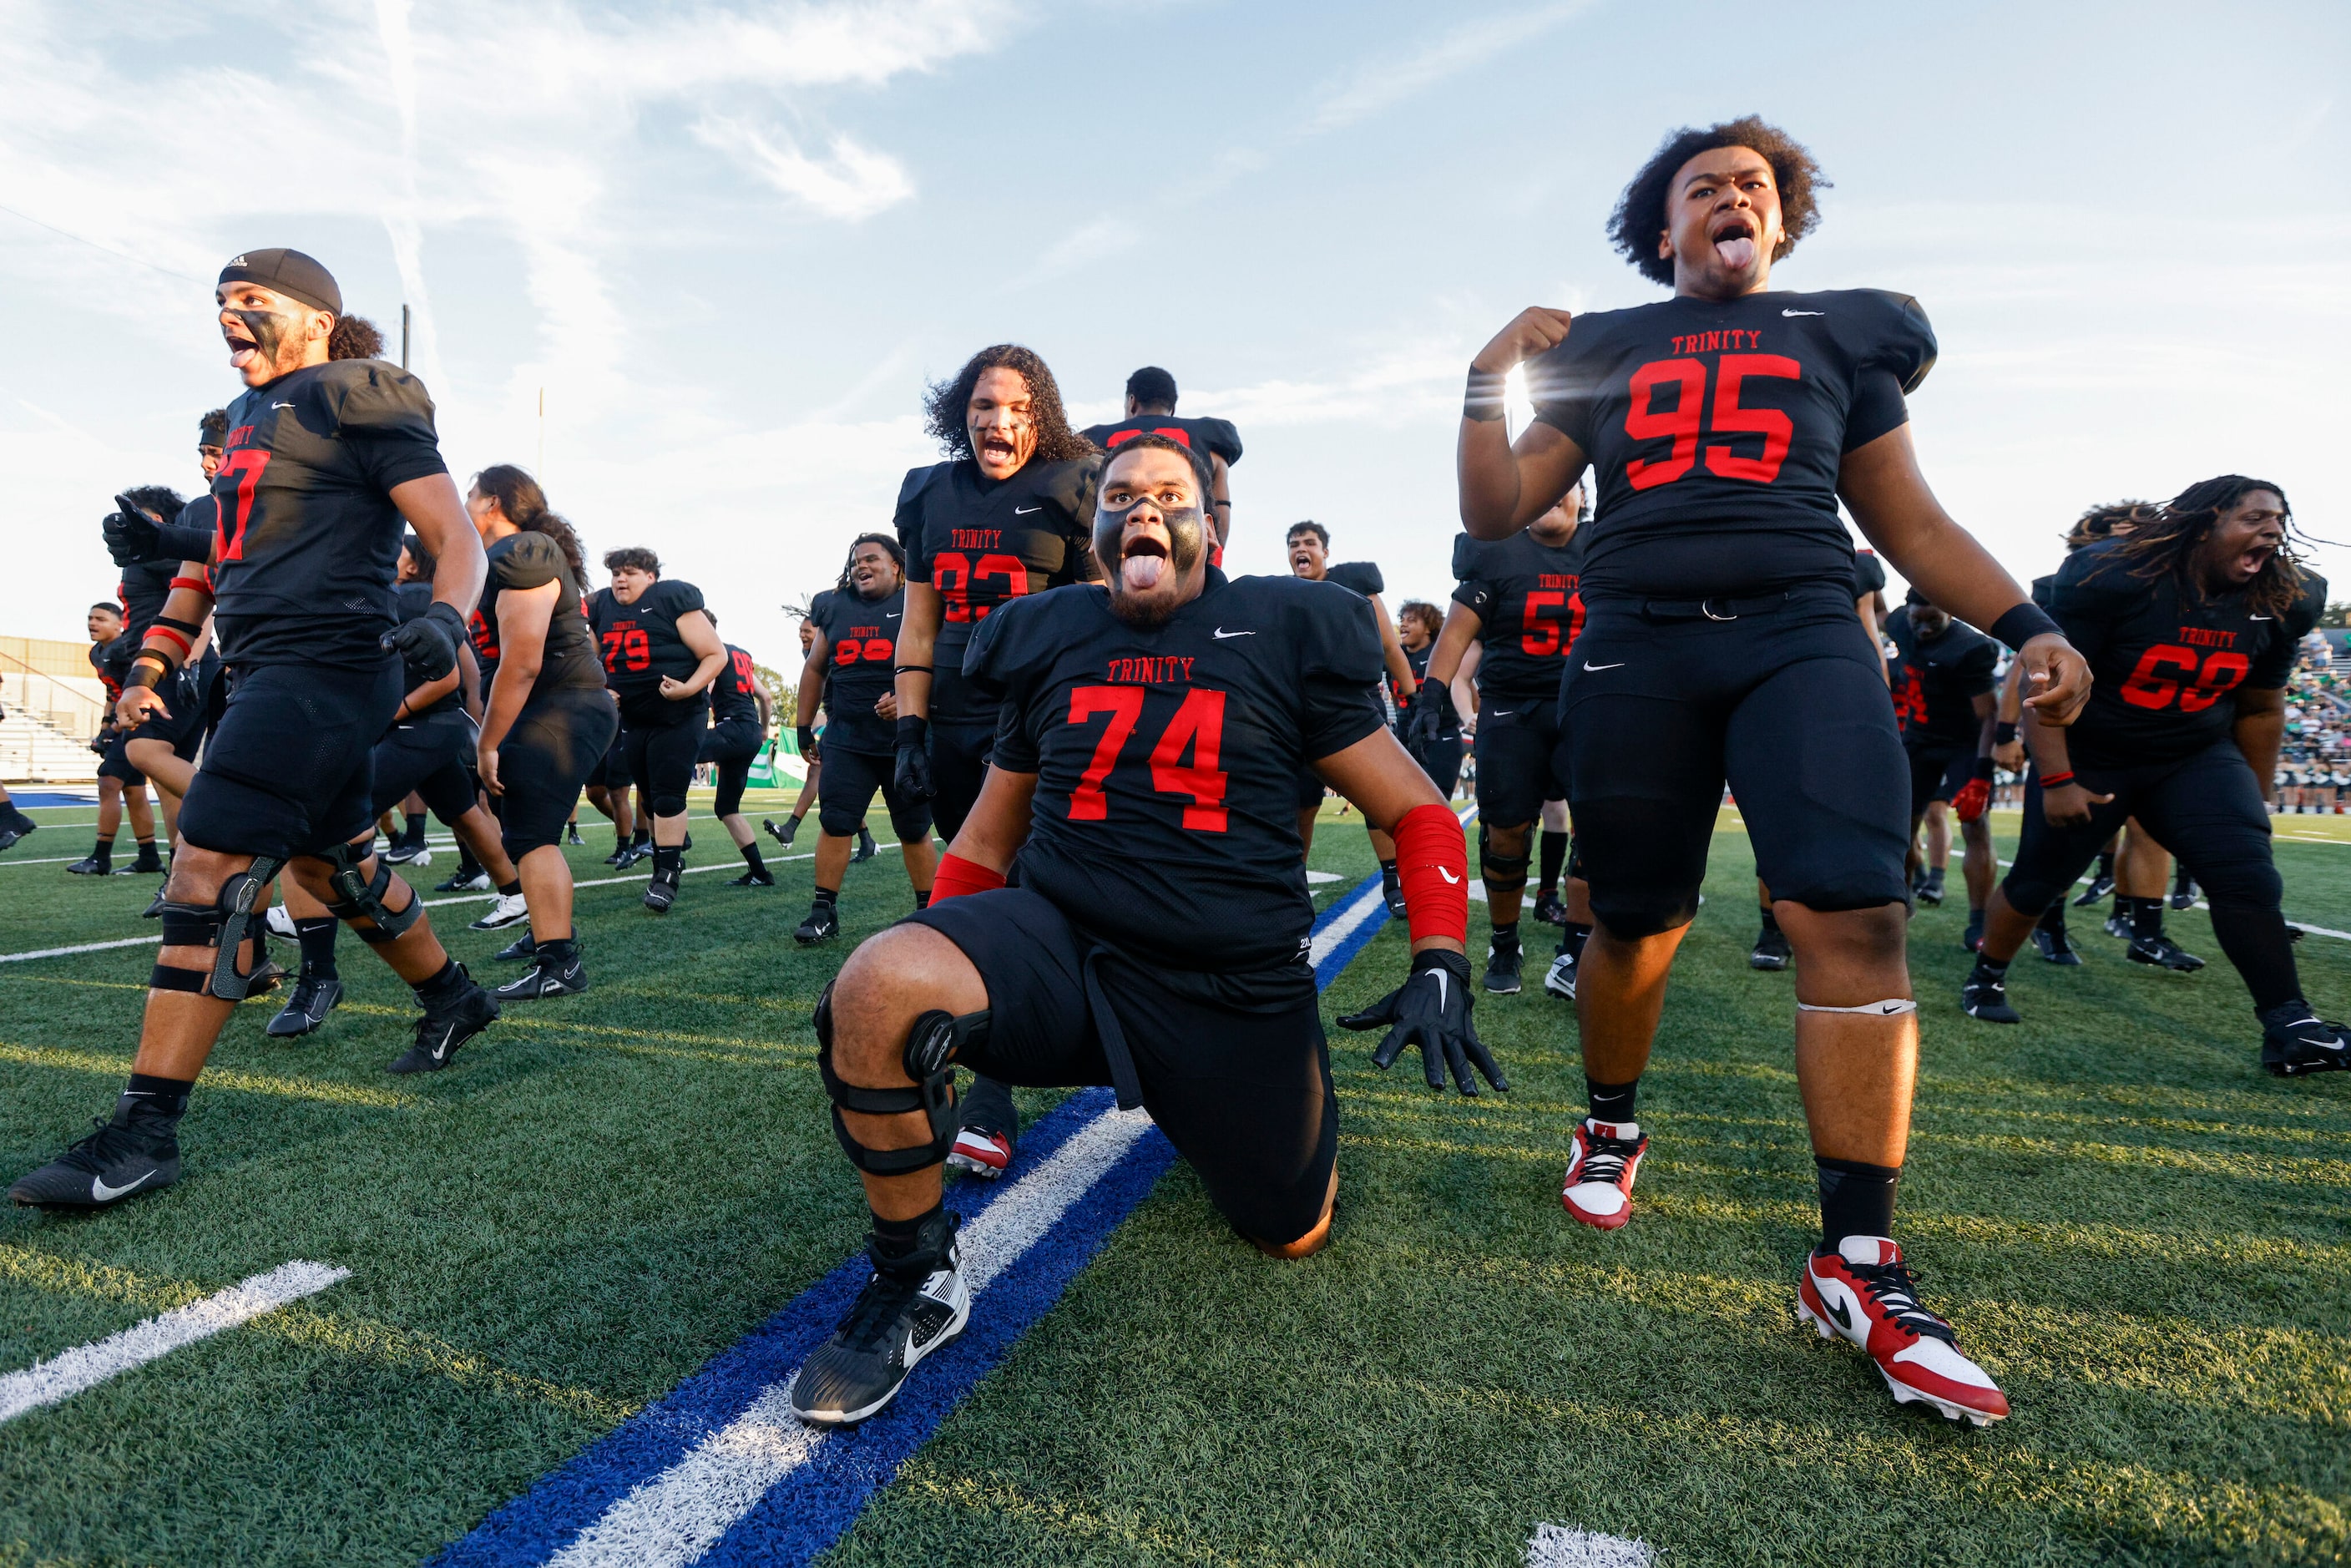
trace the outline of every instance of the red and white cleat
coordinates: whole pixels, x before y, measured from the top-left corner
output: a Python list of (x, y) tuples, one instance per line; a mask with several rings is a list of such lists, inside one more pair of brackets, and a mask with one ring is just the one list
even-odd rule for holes
[(1630, 1217), (1630, 1194), (1648, 1143), (1637, 1123), (1606, 1124), (1586, 1118), (1575, 1127), (1573, 1153), (1563, 1178), (1562, 1203), (1572, 1218), (1603, 1230), (1622, 1228)]
[(946, 1161), (949, 1168), (982, 1179), (996, 1180), (1004, 1174), (1013, 1155), (1013, 1144), (1003, 1134), (971, 1125), (959, 1130)]
[(1958, 1350), (1950, 1324), (1917, 1303), (1917, 1281), (1895, 1242), (1884, 1238), (1847, 1237), (1835, 1252), (1810, 1254), (1800, 1278), (1798, 1317), (1825, 1338), (1843, 1337), (1869, 1353), (1898, 1404), (1925, 1402), (1949, 1419), (1982, 1427), (2010, 1415), (2008, 1400), (1984, 1372)]

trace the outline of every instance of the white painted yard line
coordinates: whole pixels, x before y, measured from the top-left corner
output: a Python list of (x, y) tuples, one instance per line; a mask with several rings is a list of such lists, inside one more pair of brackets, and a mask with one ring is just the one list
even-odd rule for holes
[[(765, 1390), (741, 1415), (664, 1472), (638, 1487), (549, 1562), (549, 1568), (681, 1568), (700, 1559), (780, 1480), (809, 1459), (830, 1435), (794, 1417), (789, 1406), (796, 1371)], [(957, 1236), (966, 1283), (975, 1297), (1045, 1236), (1152, 1124), (1146, 1113), (1112, 1110), (1071, 1135), (1053, 1155), (991, 1204)]]
[[(155, 944), (161, 934), (11, 954), (0, 954), (0, 963), (10, 963)], [(498, 895), (493, 892), (458, 894), (423, 900), (427, 908), (471, 903), (490, 902)], [(638, 883), (647, 881), (648, 877), (619, 876), (574, 883), (575, 889)], [(715, 864), (685, 868), (684, 875), (739, 868), (741, 862), (726, 862)], [(781, 863), (814, 858), (812, 852), (767, 857), (768, 863)], [(901, 843), (877, 843), (877, 850), (900, 850)]]
[(1552, 1523), (1542, 1523), (1529, 1541), (1526, 1560), (1529, 1568), (1647, 1568), (1656, 1561), (1656, 1552), (1644, 1542)]
[(0, 1378), (0, 1424), (34, 1409), (57, 1403), (130, 1370), (319, 1291), (350, 1276), (349, 1269), (298, 1260), (101, 1339)]
[(1374, 883), (1359, 894), (1352, 904), (1343, 906), (1311, 940), (1308, 955), (1308, 967), (1318, 968), (1324, 959), (1365, 923), (1385, 910), (1380, 887)]
[[(2342, 931), (2309, 924), (2295, 919), (2289, 915), (2285, 917), (2288, 924), (2304, 932), (2351, 942), (2351, 932)], [(2209, 912), (2210, 904), (2199, 899), (2193, 907)], [(2003, 867), (2011, 866), (2013, 862), (2005, 859), (1999, 859), (1996, 863)], [(2087, 877), (2077, 880), (2076, 885), (2087, 881)]]

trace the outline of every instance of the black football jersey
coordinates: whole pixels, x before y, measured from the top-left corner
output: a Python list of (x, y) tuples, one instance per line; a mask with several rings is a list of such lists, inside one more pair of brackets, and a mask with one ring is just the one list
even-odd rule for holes
[(1853, 577), (1853, 595), (1856, 601), (1870, 595), (1882, 592), (1886, 586), (1887, 580), (1883, 562), (1873, 551), (1865, 549), (1855, 551)]
[(2138, 575), (2116, 541), (2087, 546), (2067, 559), (2052, 585), (2050, 613), (2090, 664), (2095, 681), (2088, 702), (2068, 734), (2069, 757), (2076, 763), (2114, 768), (2185, 759), (2231, 733), (2237, 688), (2276, 689), (2287, 685), (2299, 642), (2314, 629), (2325, 601), (2326, 580), (2304, 571), (2304, 596), (2283, 616), (2256, 615), (2242, 591), (2207, 599), (2168, 572), (2152, 579)]
[(1836, 486), (1842, 455), (1906, 423), (1905, 396), (1923, 380), (1936, 359), (1935, 337), (1916, 300), (1879, 290), (1762, 292), (1723, 302), (1687, 298), (1576, 317), (1564, 341), (1529, 364), (1528, 386), (1539, 419), (1571, 437), (1592, 461), (1597, 497), (1586, 540), (1585, 595), (1672, 598), (1755, 595), (1813, 580), (1849, 580), (1855, 551), (1838, 513)]
[(657, 579), (632, 603), (624, 604), (607, 588), (590, 600), (590, 612), (607, 685), (622, 696), (624, 710), (633, 703), (649, 698), (659, 703), (659, 684), (664, 676), (683, 681), (692, 676), (701, 662), (678, 635), (678, 618), (705, 607), (697, 587), (681, 580)]
[(604, 684), (594, 632), (583, 612), (579, 589), (560, 546), (548, 535), (525, 530), (498, 539), (486, 551), (488, 568), (481, 601), (469, 623), (469, 633), (482, 674), (485, 703), (500, 658), (496, 604), (503, 591), (536, 589), (552, 581), (559, 585), (544, 643), (540, 671), (531, 687), (531, 697), (560, 689), (593, 689)]
[(1955, 619), (1941, 636), (1932, 639), (1921, 637), (1906, 605), (1887, 615), (1884, 630), (1898, 652), (1891, 668), (1892, 693), (1905, 744), (1915, 748), (1974, 751), (1980, 743), (1981, 722), (1974, 708), (1974, 698), (1995, 691), (2000, 649), (1994, 639)]
[(1103, 459), (1098, 456), (1060, 463), (1032, 462), (1003, 482), (987, 480), (972, 460), (947, 462), (908, 471), (897, 504), (895, 528), (904, 551), (907, 581), (930, 583), (943, 598), (942, 622), (935, 647), (934, 667), (958, 664), (974, 629), (1001, 604), (1046, 589), (1099, 578), (1091, 543), (1096, 484)]
[(1328, 565), (1324, 580), (1336, 584), (1366, 598), (1384, 592), (1384, 577), (1377, 564), (1370, 562), (1343, 562)]
[(712, 724), (739, 721), (757, 722), (758, 716), (757, 695), (758, 688), (755, 660), (746, 650), (732, 644), (725, 644), (728, 661), (710, 687)]
[(349, 360), (306, 367), (244, 393), (229, 405), (225, 455), (210, 489), (219, 509), (214, 547), (215, 633), (230, 665), (298, 663), (361, 669), (377, 667), (389, 658), (379, 640), (394, 623), (392, 590), (404, 523), (388, 493), (402, 483), (447, 471), (438, 450), (433, 403), (421, 382), (396, 367), (378, 361)]
[(1527, 530), (1498, 541), (1478, 541), (1462, 533), (1454, 541), (1453, 570), (1458, 584), (1452, 598), (1480, 617), (1481, 657), (1476, 678), (1483, 695), (1544, 699), (1557, 696), (1569, 654), (1585, 617), (1581, 590), (1586, 526), (1580, 526), (1565, 545), (1546, 545)]
[(101, 716), (102, 723), (111, 725), (114, 716), (113, 708), (121, 695), (130, 663), (139, 651), (140, 644), (126, 632), (110, 640), (92, 643), (86, 655), (90, 667), (104, 687), (108, 701), (107, 710)]
[(1205, 591), (1160, 628), (1133, 628), (1112, 612), (1106, 589), (1067, 587), (1000, 610), (975, 635), (965, 674), (1002, 706), (992, 759), (998, 767), (1038, 774), (1031, 831), (1017, 860), (1019, 883), (1049, 898), (1076, 925), (1141, 961), (1175, 971), (1265, 970), (1296, 963), (1313, 923), (1296, 823), (1298, 775), (1311, 761), (1346, 748), (1384, 725), (1374, 691), (1382, 671), (1381, 642), (1364, 600), (1327, 584), (1273, 575), (1233, 579), (1208, 568)]
[(1228, 421), (1211, 418), (1183, 418), (1169, 414), (1139, 414), (1119, 422), (1088, 427), (1081, 433), (1087, 440), (1106, 452), (1113, 452), (1124, 442), (1144, 434), (1163, 436), (1188, 449), (1222, 458), (1228, 466), (1238, 464), (1242, 455), (1242, 444), (1236, 427)]
[(903, 586), (881, 600), (868, 600), (852, 589), (819, 596), (811, 616), (830, 647), (824, 705), (829, 722), (824, 744), (862, 752), (888, 754), (895, 748), (895, 725), (875, 712), (875, 704), (893, 690), (896, 639), (904, 620), (904, 591)]

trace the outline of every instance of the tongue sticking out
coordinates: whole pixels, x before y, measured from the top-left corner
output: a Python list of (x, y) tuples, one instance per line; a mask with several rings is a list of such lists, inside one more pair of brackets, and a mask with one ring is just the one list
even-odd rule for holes
[(1728, 268), (1736, 271), (1744, 271), (1752, 266), (1756, 256), (1755, 241), (1750, 237), (1741, 235), (1720, 239), (1715, 242), (1718, 256)]
[(1147, 591), (1159, 583), (1168, 564), (1165, 557), (1157, 555), (1134, 555), (1124, 558), (1122, 567), (1122, 580), (1130, 591)]

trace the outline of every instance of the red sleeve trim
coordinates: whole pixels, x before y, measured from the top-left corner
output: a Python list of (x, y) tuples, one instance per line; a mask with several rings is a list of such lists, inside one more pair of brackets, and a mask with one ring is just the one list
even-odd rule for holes
[(174, 591), (184, 590), (197, 591), (209, 595), (213, 591), (209, 580), (179, 576), (171, 579), (170, 588)]
[(1466, 942), (1468, 902), (1467, 845), (1460, 823), (1447, 806), (1432, 803), (1415, 808), (1401, 817), (1390, 831), (1395, 846), (1398, 875), (1406, 907), (1410, 936), (1416, 942), (1431, 936)]
[(145, 640), (165, 639), (177, 646), (183, 661), (193, 653), (193, 641), (175, 629), (158, 624), (150, 627)]
[(948, 852), (942, 855), (936, 868), (930, 902), (934, 905), (948, 898), (998, 889), (1006, 884), (1005, 875)]

